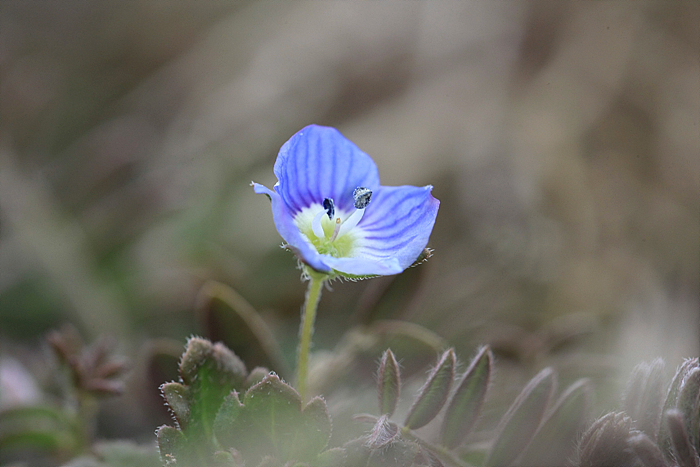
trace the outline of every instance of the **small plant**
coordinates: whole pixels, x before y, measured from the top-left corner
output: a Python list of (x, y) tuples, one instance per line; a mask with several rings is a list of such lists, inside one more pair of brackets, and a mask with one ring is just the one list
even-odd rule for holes
[(649, 364), (643, 363), (635, 367), (623, 397), (623, 411), (606, 414), (593, 423), (583, 436), (579, 445), (577, 466), (582, 467), (604, 466), (602, 465), (657, 467), (700, 467), (700, 369), (698, 357), (685, 361), (677, 370), (664, 396), (663, 372), (665, 363), (659, 359)]
[(191, 338), (179, 365), (181, 381), (162, 384), (161, 391), (176, 423), (176, 427), (162, 426), (156, 432), (163, 465), (197, 466), (288, 465), (303, 462), (315, 462), (319, 454), (327, 445), (331, 432), (331, 423), (324, 400), (317, 396), (304, 406), (297, 391), (274, 374), (263, 368), (256, 368), (249, 374), (240, 359), (221, 343), (214, 344), (202, 338)]
[[(357, 419), (375, 424), (367, 435), (325, 454), (325, 465), (352, 467), (396, 465), (436, 466), (447, 465), (463, 467), (473, 465), (493, 466), (520, 465), (558, 466), (573, 453), (574, 440), (580, 431), (590, 406), (590, 385), (587, 380), (580, 380), (571, 386), (552, 404), (556, 383), (555, 372), (548, 368), (536, 375), (526, 386), (500, 421), (492, 441), (485, 447), (468, 441), (475, 428), (486, 399), (493, 372), (493, 357), (489, 347), (482, 347), (464, 373), (456, 373), (457, 362), (454, 351), (450, 349), (444, 352), (414, 399), (402, 424), (391, 420), (399, 398), (401, 385), (399, 366), (391, 350), (385, 352), (380, 362), (378, 374), (378, 387), (380, 416), (362, 415)], [(444, 408), (438, 440), (428, 442), (414, 431), (434, 422)]]
[(104, 336), (89, 345), (85, 344), (77, 329), (71, 326), (65, 326), (59, 330), (51, 332), (45, 337), (57, 358), (61, 384), (60, 403), (41, 403), (34, 405), (21, 405), (0, 410), (0, 463), (14, 459), (16, 454), (30, 453), (36, 461), (65, 461), (73, 459), (67, 466), (96, 467), (158, 467), (158, 457), (151, 446), (140, 446), (130, 441), (95, 441), (95, 429), (99, 400), (121, 394), (124, 389), (124, 378), (128, 365), (124, 358), (114, 354), (115, 343)]

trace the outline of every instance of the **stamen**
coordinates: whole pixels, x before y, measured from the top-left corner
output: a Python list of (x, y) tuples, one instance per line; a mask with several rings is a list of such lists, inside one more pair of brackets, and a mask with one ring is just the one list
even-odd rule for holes
[(355, 227), (359, 223), (363, 216), (365, 211), (364, 209), (357, 209), (346, 219), (342, 223), (340, 230), (337, 236), (340, 237), (344, 235)]
[(325, 198), (323, 202), (323, 207), (325, 210), (327, 214), (329, 219), (333, 219), (335, 212), (334, 203), (332, 199), (330, 198)]
[(312, 222), (312, 230), (315, 235), (319, 240), (325, 238), (325, 233), (322, 226), (321, 221), (322, 217), (327, 213), (325, 211), (321, 211), (316, 214)]
[(332, 242), (338, 237), (342, 223), (340, 218), (336, 218), (335, 227), (334, 226), (334, 231), (330, 239), (331, 243)]
[(363, 187), (358, 187), (353, 191), (354, 205), (356, 209), (361, 210), (367, 207), (371, 200), (372, 192), (369, 188)]

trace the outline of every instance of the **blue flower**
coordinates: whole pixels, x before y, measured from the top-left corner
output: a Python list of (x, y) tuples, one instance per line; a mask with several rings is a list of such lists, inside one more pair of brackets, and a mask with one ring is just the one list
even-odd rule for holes
[(432, 186), (419, 187), (409, 186), (390, 187), (380, 185), (378, 170), (373, 160), (334, 128), (310, 125), (295, 134), (281, 148), (274, 166), (274, 172), (278, 180), (273, 191), (260, 184), (252, 183), (255, 193), (268, 195), (271, 201), (274, 223), (281, 236), (302, 262), (319, 272), (352, 277), (398, 274), (411, 265), (423, 252), (433, 228), (440, 202), (431, 195)]

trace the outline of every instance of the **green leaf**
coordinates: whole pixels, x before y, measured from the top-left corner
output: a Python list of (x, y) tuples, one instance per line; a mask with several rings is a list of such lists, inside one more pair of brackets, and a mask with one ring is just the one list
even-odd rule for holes
[(554, 371), (550, 368), (545, 368), (532, 379), (525, 387), (501, 420), (497, 429), (498, 434), (487, 459), (486, 466), (503, 467), (510, 465), (524, 449), (531, 440), (540, 425), (556, 385), (556, 377)]
[(457, 388), (448, 405), (442, 427), (442, 442), (446, 447), (453, 449), (463, 443), (475, 425), (484, 402), (490, 381), (493, 363), (493, 357), (489, 347), (483, 347), (479, 351), (467, 370), (457, 384)]
[(183, 382), (190, 387), (200, 383), (201, 371), (207, 371), (207, 377), (218, 383), (225, 384), (236, 384), (240, 385), (244, 382), (247, 372), (244, 364), (231, 350), (221, 343), (212, 344), (208, 339), (193, 337), (188, 340), (185, 352), (182, 357), (180, 364), (180, 372)]
[(161, 426), (156, 432), (157, 441), (162, 461), (166, 466), (173, 465), (177, 462), (183, 465), (188, 465), (187, 463), (192, 457), (190, 452), (187, 447), (187, 441), (184, 434), (179, 430), (173, 427), (167, 426)]
[(683, 418), (683, 414), (678, 410), (673, 409), (665, 412), (665, 421), (668, 427), (675, 460), (680, 467), (699, 467), (698, 455), (692, 445)]
[(449, 349), (442, 355), (437, 364), (428, 377), (427, 381), (420, 390), (418, 395), (410, 409), (406, 418), (404, 425), (411, 429), (417, 429), (427, 424), (437, 415), (446, 401), (454, 378), (456, 361), (455, 353), (453, 349)]
[(589, 380), (583, 379), (571, 385), (561, 396), (528, 446), (520, 462), (523, 465), (534, 465), (542, 467), (560, 467), (563, 459), (567, 459), (572, 456), (577, 438), (584, 425), (588, 413), (591, 407), (592, 389)]
[(190, 416), (190, 403), (188, 399), (188, 392), (186, 387), (179, 383), (173, 382), (160, 385), (160, 390), (175, 420), (178, 424), (180, 428), (186, 427)]
[(683, 416), (686, 432), (688, 433), (690, 443), (694, 446), (698, 446), (698, 437), (700, 436), (698, 422), (698, 405), (700, 402), (700, 367), (696, 367), (689, 370), (684, 378), (678, 394), (677, 404), (677, 408)]
[(188, 340), (187, 348), (180, 365), (181, 378), (187, 386), (187, 397), (190, 413), (185, 433), (190, 443), (199, 445), (203, 443), (211, 444), (211, 430), (216, 414), (224, 399), (232, 390), (242, 388), (246, 378), (246, 371), (245, 366), (237, 356), (221, 343), (212, 344), (209, 340), (194, 337)]
[(656, 444), (644, 433), (639, 433), (628, 438), (627, 442), (642, 463), (644, 467), (657, 467), (666, 465), (663, 455), (657, 444)]
[(637, 456), (628, 445), (627, 440), (629, 439), (632, 427), (632, 420), (623, 413), (609, 413), (594, 422), (581, 438), (578, 451), (579, 465), (583, 467), (588, 466), (603, 466), (632, 467), (637, 465)]
[(259, 383), (250, 388), (245, 394), (242, 403), (238, 402), (238, 395), (233, 395), (228, 397), (217, 415), (214, 428), (219, 443), (226, 449), (233, 448), (239, 451), (249, 464), (256, 465), (267, 455), (271, 455), (281, 462), (294, 461), (309, 461), (315, 459), (325, 447), (330, 437), (331, 424), (324, 401), (320, 398), (313, 398), (302, 411), (300, 396), (292, 387), (281, 381), (277, 375), (269, 374)]
[[(668, 410), (675, 409), (677, 406), (679, 392), (687, 375), (693, 368), (697, 368), (700, 364), (698, 357), (685, 360), (677, 370), (668, 389), (665, 401), (662, 410), (662, 414), (665, 414)], [(660, 423), (658, 436), (657, 437), (657, 442), (663, 452), (666, 459), (672, 460), (672, 450), (670, 434), (667, 423)]]
[(663, 377), (664, 365), (663, 360), (657, 359), (650, 364), (642, 363), (635, 367), (629, 379), (623, 398), (623, 410), (635, 421), (635, 428), (645, 433), (654, 439), (658, 432), (661, 415), (661, 406), (663, 398), (663, 388), (664, 384)]
[(378, 372), (378, 391), (380, 412), (389, 416), (393, 414), (397, 404), (400, 394), (401, 379), (399, 365), (390, 349), (387, 349), (382, 356)]

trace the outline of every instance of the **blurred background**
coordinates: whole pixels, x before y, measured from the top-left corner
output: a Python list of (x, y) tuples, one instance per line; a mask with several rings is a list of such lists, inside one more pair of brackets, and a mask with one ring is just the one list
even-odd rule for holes
[[(436, 251), (429, 261), (396, 277), (333, 284), (321, 299), (315, 339), (318, 367), (353, 342), (353, 332), (400, 320), (456, 349), (465, 361), (481, 343), (493, 346), (500, 370), (497, 391), (518, 393), (521, 384), (545, 365), (555, 366), (564, 381), (586, 376), (596, 381), (599, 410), (612, 404), (635, 363), (663, 356), (671, 369), (700, 350), (700, 5), (696, 2), (320, 2), (9, 2), (0, 3), (0, 373), (5, 404), (50, 397), (55, 388), (44, 338), (48, 331), (71, 322), (88, 342), (103, 334), (114, 336), (118, 351), (133, 361), (126, 393), (104, 406), (99, 435), (152, 441), (155, 425), (168, 421), (156, 385), (176, 377), (176, 359), (187, 337), (194, 334), (227, 341), (251, 367), (262, 362), (291, 378), (304, 286), (292, 255), (281, 249), (266, 197), (253, 195), (250, 180), (273, 186), (272, 168), (279, 146), (310, 122), (334, 126), (376, 160), (384, 185), (432, 185), (441, 207), (429, 246)], [(272, 364), (196, 304), (201, 287), (213, 280), (231, 287), (261, 315), (283, 352)], [(376, 355), (370, 353), (359, 379), (370, 388)], [(333, 411), (333, 388), (320, 382), (316, 387), (327, 394)], [(157, 366), (154, 355), (171, 355)]]

